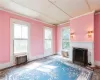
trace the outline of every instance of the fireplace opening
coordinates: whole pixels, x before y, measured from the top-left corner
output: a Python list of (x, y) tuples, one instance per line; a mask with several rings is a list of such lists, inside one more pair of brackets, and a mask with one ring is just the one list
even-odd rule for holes
[(88, 64), (88, 49), (82, 48), (75, 48), (77, 47), (73, 48), (73, 63), (78, 64), (83, 66), (87, 66)]

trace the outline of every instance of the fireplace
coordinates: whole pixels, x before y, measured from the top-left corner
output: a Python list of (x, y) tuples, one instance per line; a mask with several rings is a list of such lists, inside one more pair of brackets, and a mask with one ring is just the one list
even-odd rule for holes
[(82, 48), (78, 48), (74, 47), (73, 50), (73, 63), (74, 63), (84, 66), (88, 65), (88, 49)]

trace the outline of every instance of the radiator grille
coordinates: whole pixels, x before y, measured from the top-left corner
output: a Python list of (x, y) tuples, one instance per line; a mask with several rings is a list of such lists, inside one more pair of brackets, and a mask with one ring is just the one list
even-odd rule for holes
[(16, 65), (23, 64), (23, 63), (27, 63), (27, 55), (23, 55), (25, 56), (16, 56)]

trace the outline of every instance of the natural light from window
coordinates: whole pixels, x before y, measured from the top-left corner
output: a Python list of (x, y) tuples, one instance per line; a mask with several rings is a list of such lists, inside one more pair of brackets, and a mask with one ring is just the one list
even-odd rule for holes
[(45, 49), (48, 50), (46, 49), (51, 49), (52, 45), (52, 33), (51, 29), (47, 28), (45, 30)]
[(28, 52), (28, 48), (27, 50), (28, 46), (28, 26), (25, 25), (17, 24), (14, 23), (14, 53), (16, 54), (23, 53), (27, 53)]
[(68, 28), (63, 28), (62, 31), (62, 49), (69, 49), (70, 47), (70, 29)]

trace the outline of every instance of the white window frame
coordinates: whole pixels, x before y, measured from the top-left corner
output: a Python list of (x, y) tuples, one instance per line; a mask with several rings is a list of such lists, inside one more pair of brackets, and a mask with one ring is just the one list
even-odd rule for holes
[[(53, 29), (49, 27), (44, 27), (44, 58), (45, 56), (49, 56), (53, 54)], [(47, 53), (45, 52), (45, 29), (50, 29), (52, 34), (52, 37), (51, 37), (51, 52), (50, 53)], [(51, 54), (50, 54), (51, 53)]]
[[(12, 18), (10, 20), (10, 37), (11, 35), (10, 40), (10, 51), (11, 57), (12, 59), (10, 60), (15, 61), (14, 58), (14, 56), (27, 55), (28, 61), (30, 57), (30, 25), (31, 27), (30, 23), (29, 23), (25, 21), (20, 20)], [(27, 53), (18, 54), (14, 54), (14, 23), (22, 25), (24, 25), (28, 26), (28, 40)]]
[[(63, 30), (66, 29), (70, 29), (70, 27), (63, 27), (61, 31), (61, 48), (64, 52), (65, 51), (70, 49), (70, 47), (66, 49), (63, 49), (63, 44), (62, 46), (63, 42)], [(68, 41), (70, 44), (70, 40)], [(70, 39), (70, 35), (69, 38)], [(70, 33), (69, 32), (69, 34), (70, 34)]]

